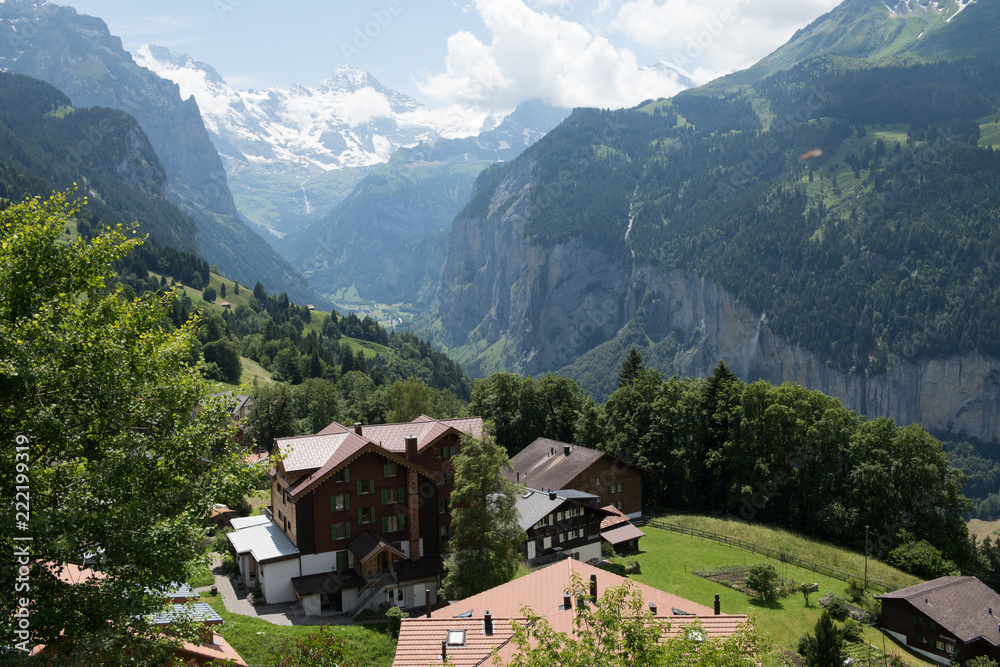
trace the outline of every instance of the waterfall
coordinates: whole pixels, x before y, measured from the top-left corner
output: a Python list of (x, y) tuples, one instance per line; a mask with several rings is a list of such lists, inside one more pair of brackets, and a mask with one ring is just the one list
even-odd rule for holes
[(757, 324), (755, 332), (746, 351), (743, 372), (740, 374), (743, 380), (749, 382), (751, 377), (749, 375), (753, 360), (756, 356), (759, 339), (762, 327), (766, 319), (766, 312), (762, 312)]

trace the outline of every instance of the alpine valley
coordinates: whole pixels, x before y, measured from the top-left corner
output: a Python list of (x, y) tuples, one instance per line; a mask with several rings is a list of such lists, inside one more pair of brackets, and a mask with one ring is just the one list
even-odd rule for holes
[(1000, 4), (994, 0), (884, 3), (879, 0), (847, 0), (755, 66), (700, 88), (619, 112), (580, 109), (512, 163), (491, 167), (479, 177), (471, 201), (453, 223), (439, 297), (439, 313), (425, 329), (476, 377), (504, 369), (531, 375), (553, 372), (572, 377), (601, 400), (615, 388), (615, 371), (632, 345), (653, 366), (670, 375), (707, 376), (721, 358), (745, 380), (792, 381), (837, 397), (857, 412), (922, 425), (935, 432), (1000, 441), (1000, 155), (992, 147), (1000, 141)]
[[(5, 115), (2, 183), (26, 193), (83, 181), (104, 220), (127, 222), (140, 217), (155, 243), (198, 255), (231, 280), (262, 285), (303, 305), (392, 304), (419, 315), (415, 328), (478, 378), (497, 371), (570, 376), (600, 401), (612, 393), (623, 358), (635, 346), (647, 364), (669, 375), (709, 376), (721, 358), (744, 380), (792, 381), (828, 393), (860, 413), (922, 424), (934, 433), (1000, 443), (1000, 153), (1000, 0), (846, 0), (754, 66), (697, 88), (621, 110), (559, 109), (535, 100), (471, 128), (465, 116), (445, 117), (354, 68), (342, 67), (314, 86), (238, 91), (205, 62), (152, 45), (128, 54), (102, 21), (46, 2), (7, 0), (0, 10), (0, 96), (28, 111)], [(58, 143), (74, 132), (85, 132), (80, 157)], [(661, 62), (651, 67), (685, 87), (687, 74)], [(40, 79), (57, 88), (42, 87), (14, 74)]]

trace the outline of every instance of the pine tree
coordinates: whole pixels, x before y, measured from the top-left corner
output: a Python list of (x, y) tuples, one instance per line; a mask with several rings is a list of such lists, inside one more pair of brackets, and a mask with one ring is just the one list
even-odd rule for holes
[(619, 374), (619, 388), (627, 385), (631, 386), (634, 382), (640, 371), (645, 368), (642, 357), (636, 348), (632, 347), (622, 364), (622, 368)]
[(843, 636), (841, 631), (837, 628), (828, 612), (824, 611), (814, 627), (815, 635), (806, 635), (800, 642), (799, 651), (805, 659), (805, 667), (840, 667), (843, 663), (843, 658), (841, 654), (843, 646)]
[(226, 297), (226, 287), (224, 283), (220, 284), (220, 288), (219, 292), (220, 298), (225, 299)]

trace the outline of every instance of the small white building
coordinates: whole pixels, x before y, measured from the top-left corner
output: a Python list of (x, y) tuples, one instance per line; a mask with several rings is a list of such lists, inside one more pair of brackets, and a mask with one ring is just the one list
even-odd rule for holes
[[(300, 552), (277, 526), (268, 520), (266, 524), (261, 524), (258, 517), (245, 517), (253, 520), (248, 527), (240, 528), (227, 536), (237, 554), (240, 572), (247, 587), (253, 587), (259, 583), (265, 599), (269, 603), (295, 602), (297, 598), (291, 584), (291, 578), (301, 576)], [(240, 520), (236, 519), (231, 522), (235, 524)]]

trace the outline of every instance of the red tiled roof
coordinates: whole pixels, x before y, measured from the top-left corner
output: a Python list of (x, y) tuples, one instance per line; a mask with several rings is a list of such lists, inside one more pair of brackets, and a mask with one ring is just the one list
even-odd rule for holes
[[(422, 414), (411, 422), (390, 424), (366, 425), (362, 426), (362, 437), (390, 451), (401, 453), (405, 452), (405, 438), (411, 436), (418, 437), (418, 450), (423, 450), (444, 435), (452, 431), (469, 434), (481, 439), (483, 431), (482, 419), (478, 417), (469, 418), (437, 420)], [(333, 421), (316, 435), (335, 435), (347, 433), (354, 433), (354, 429)]]
[(603, 519), (601, 523), (601, 527), (602, 531), (613, 526), (630, 521), (627, 515), (618, 509), (613, 505), (608, 505), (601, 508), (610, 515)]
[(313, 472), (309, 475), (299, 479), (288, 487), (289, 494), (294, 498), (310, 491), (339, 469), (368, 451), (374, 452), (399, 465), (413, 469), (427, 477), (435, 477), (434, 473), (420, 466), (410, 462), (403, 457), (378, 446), (351, 432), (342, 445), (338, 447), (323, 466)]
[[(546, 618), (554, 631), (572, 633), (576, 604), (575, 595), (571, 612), (561, 609), (564, 590), (570, 586), (574, 572), (580, 575), (589, 595), (590, 575), (596, 574), (599, 597), (609, 587), (622, 585), (625, 578), (573, 560), (568, 559), (526, 576), (433, 612), (430, 618), (422, 617), (403, 619), (393, 667), (424, 667), (441, 663), (441, 641), (447, 641), (449, 630), (465, 631), (465, 646), (448, 646), (448, 659), (457, 666), (487, 665), (493, 649), (503, 658), (509, 659), (515, 648), (508, 642), (513, 633), (511, 621), (525, 622), (522, 607), (528, 606), (536, 613)], [(731, 636), (749, 619), (743, 615), (714, 615), (713, 609), (645, 585), (630, 581), (643, 598), (645, 604), (656, 603), (659, 615), (671, 625), (665, 636), (676, 636), (688, 623), (699, 622), (707, 637)], [(487, 610), (491, 612), (494, 628), (493, 636), (484, 635), (484, 617)], [(686, 615), (675, 615), (675, 610)]]

